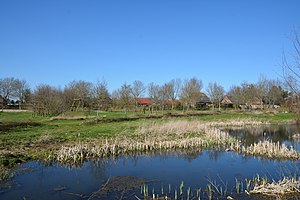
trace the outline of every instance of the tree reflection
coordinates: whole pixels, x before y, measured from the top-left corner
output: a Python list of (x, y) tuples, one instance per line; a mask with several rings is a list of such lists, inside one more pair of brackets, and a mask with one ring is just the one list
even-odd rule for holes
[(89, 163), (90, 169), (90, 173), (95, 177), (100, 180), (105, 180), (107, 177), (107, 170), (109, 166), (109, 160), (107, 159), (102, 159), (98, 158), (100, 159), (91, 160)]
[(278, 142), (281, 144), (286, 142), (290, 142), (294, 144), (299, 142), (296, 141), (292, 136), (300, 132), (300, 127), (296, 125), (272, 125), (268, 126), (251, 127), (239, 128), (230, 128), (224, 129), (229, 132), (229, 134), (241, 140), (247, 145), (250, 145), (259, 141), (268, 140), (270, 140), (277, 143)]
[(208, 150), (210, 151), (207, 151), (210, 161), (211, 160), (217, 161), (218, 159), (224, 155), (224, 151), (212, 150)]

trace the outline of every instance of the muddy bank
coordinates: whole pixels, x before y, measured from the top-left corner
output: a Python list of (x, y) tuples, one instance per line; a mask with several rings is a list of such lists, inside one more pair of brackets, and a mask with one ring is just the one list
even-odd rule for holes
[(141, 119), (158, 119), (173, 118), (190, 117), (203, 116), (220, 114), (217, 112), (212, 112), (208, 113), (173, 113), (159, 114), (141, 115), (134, 115), (130, 117), (110, 118), (98, 118), (98, 119), (86, 122), (83, 124), (89, 124), (106, 123), (118, 122), (127, 121), (133, 121)]
[(43, 123), (35, 122), (8, 122), (4, 123), (0, 122), (0, 134), (1, 132), (1, 131), (5, 131), (10, 130), (21, 127), (39, 126), (43, 125), (41, 124)]

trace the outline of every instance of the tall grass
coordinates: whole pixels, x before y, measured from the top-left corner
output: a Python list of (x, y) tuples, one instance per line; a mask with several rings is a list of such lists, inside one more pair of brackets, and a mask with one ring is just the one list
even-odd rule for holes
[[(223, 148), (227, 150), (256, 156), (262, 156), (270, 158), (276, 158), (299, 159), (299, 152), (292, 148), (287, 146), (284, 144), (274, 143), (270, 141), (261, 141), (246, 147), (238, 140), (232, 137), (225, 131), (218, 129), (215, 122), (192, 121), (182, 120), (173, 121), (161, 122), (154, 122), (141, 125), (132, 133), (125, 132), (115, 139), (97, 140), (93, 142), (78, 143), (73, 145), (66, 146), (62, 146), (58, 152), (56, 157), (59, 162), (76, 162), (81, 161), (86, 158), (116, 156), (122, 154), (128, 154), (138, 152), (146, 152), (158, 150), (199, 149), (211, 147)], [(243, 126), (252, 124), (257, 126), (263, 122), (254, 121), (246, 119), (248, 120), (238, 120), (222, 122), (223, 126), (227, 125), (234, 126)]]
[[(57, 160), (61, 162), (76, 162), (81, 161), (86, 158), (116, 156), (121, 154), (125, 154), (137, 152), (147, 152), (157, 150), (172, 150), (197, 148), (199, 149), (213, 147), (222, 148), (233, 151), (245, 153), (246, 154), (279, 158), (292, 158), (294, 159), (299, 157), (299, 153), (293, 149), (283, 145), (275, 144), (269, 141), (260, 142), (256, 144), (246, 147), (238, 140), (232, 137), (225, 131), (218, 129), (215, 122), (207, 122), (192, 120), (193, 121), (181, 120), (163, 122), (154, 122), (140, 125), (133, 133), (125, 132), (115, 139), (97, 140), (93, 142), (86, 142), (83, 144), (79, 143), (61, 147), (57, 154)], [(248, 120), (238, 120), (222, 122), (222, 125), (241, 126), (250, 125), (248, 124), (258, 125), (263, 122), (253, 121), (246, 119)]]
[(270, 158), (281, 158), (298, 159), (300, 154), (294, 148), (293, 150), (293, 146), (288, 147), (288, 146), (284, 144), (280, 144), (279, 142), (275, 143), (271, 141), (267, 140), (263, 140), (265, 141), (259, 141), (258, 143), (252, 144), (248, 147), (244, 147), (242, 148), (244, 153), (252, 155), (260, 156), (264, 156)]
[(169, 150), (207, 147), (216, 146), (220, 146), (230, 144), (234, 139), (229, 136), (228, 133), (219, 130), (219, 129), (210, 127), (205, 123), (198, 121), (168, 121), (170, 122), (162, 123), (155, 122), (148, 124), (143, 124), (132, 133), (125, 132), (115, 139), (98, 140), (93, 142), (86, 142), (83, 144), (79, 143), (72, 145), (61, 147), (57, 154), (57, 160), (61, 162), (68, 161), (76, 162), (90, 157), (99, 157), (116, 156), (120, 154), (129, 153), (139, 151), (143, 152), (157, 150)]

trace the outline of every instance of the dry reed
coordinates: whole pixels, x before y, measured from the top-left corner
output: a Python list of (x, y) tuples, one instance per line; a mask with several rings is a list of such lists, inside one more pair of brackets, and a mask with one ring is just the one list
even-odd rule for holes
[(298, 152), (291, 146), (289, 147), (284, 144), (280, 144), (279, 142), (275, 143), (271, 141), (267, 140), (263, 140), (265, 141), (259, 141), (258, 143), (252, 144), (248, 147), (243, 147), (243, 152), (247, 154), (261, 156), (265, 156), (269, 158), (281, 158), (298, 159), (299, 157), (299, 152)]
[(218, 127), (228, 127), (228, 126), (232, 127), (236, 127), (253, 126), (258, 126), (267, 125), (271, 124), (267, 121), (261, 121), (250, 119), (234, 119), (234, 120), (216, 121), (211, 122), (207, 123), (211, 126)]
[[(132, 133), (124, 131), (121, 135), (114, 139), (98, 140), (92, 142), (88, 142), (84, 144), (79, 143), (79, 144), (63, 146), (57, 153), (56, 160), (60, 162), (76, 162), (81, 161), (86, 158), (116, 156), (122, 154), (127, 154), (139, 152), (148, 152), (158, 150), (167, 150), (190, 149), (195, 148), (197, 149), (213, 147), (222, 148), (232, 151), (239, 152), (250, 155), (265, 156), (272, 158), (282, 158), (295, 159), (299, 158), (299, 153), (291, 147), (289, 149), (286, 145), (267, 141), (259, 142), (246, 148), (239, 140), (232, 137), (226, 132), (215, 127), (219, 123), (198, 121), (177, 120), (162, 123), (158, 122), (143, 124)], [(249, 120), (236, 120), (221, 123), (224, 127), (227, 124), (233, 126), (258, 125), (262, 123), (257, 121)]]
[(256, 183), (253, 188), (254, 189), (251, 189), (249, 193), (252, 194), (259, 194), (272, 197), (277, 197), (279, 198), (283, 196), (290, 195), (299, 195), (300, 193), (300, 177), (298, 180), (294, 178), (287, 178), (285, 177), (281, 180), (280, 180), (277, 182), (274, 181), (270, 183)]

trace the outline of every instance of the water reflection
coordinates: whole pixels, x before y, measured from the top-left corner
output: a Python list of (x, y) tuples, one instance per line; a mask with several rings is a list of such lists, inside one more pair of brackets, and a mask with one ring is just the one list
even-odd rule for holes
[(300, 133), (300, 127), (296, 125), (269, 125), (267, 126), (250, 127), (238, 128), (227, 128), (223, 130), (230, 132), (229, 133), (229, 134), (242, 140), (245, 144), (249, 145), (263, 140), (270, 140), (277, 143), (278, 142), (281, 144), (291, 145), (300, 152), (300, 140), (293, 136)]
[[(185, 185), (193, 190), (200, 188), (204, 192), (209, 180), (218, 182), (222, 181), (227, 183), (229, 189), (234, 188), (236, 179), (241, 180), (245, 178), (251, 179), (258, 174), (269, 177), (271, 179), (278, 180), (284, 175), (296, 174), (299, 164), (289, 161), (276, 161), (251, 157), (247, 157), (230, 152), (225, 152), (213, 150), (204, 150), (206, 151), (176, 152), (158, 152), (147, 154), (141, 154), (130, 156), (122, 156), (112, 159), (113, 158), (91, 160), (83, 163), (80, 167), (63, 166), (58, 164), (47, 165), (37, 162), (28, 162), (21, 167), (33, 167), (35, 170), (29, 173), (21, 174), (13, 179), (14, 184), (12, 189), (5, 189), (0, 195), (0, 199), (42, 199), (81, 199), (84, 197), (87, 199), (96, 192), (95, 198), (106, 199), (125, 197), (130, 200), (133, 194), (141, 197), (139, 184), (140, 185), (144, 182), (149, 182), (149, 191), (167, 191), (170, 185), (173, 195), (175, 188), (179, 189), (182, 179)], [(124, 188), (129, 187), (131, 183), (131, 189), (123, 193)], [(114, 187), (120, 188), (117, 190), (105, 190)], [(110, 187), (101, 190), (105, 184)], [(202, 199), (207, 197), (206, 194), (202, 194)], [(115, 181), (107, 183), (109, 179)]]

